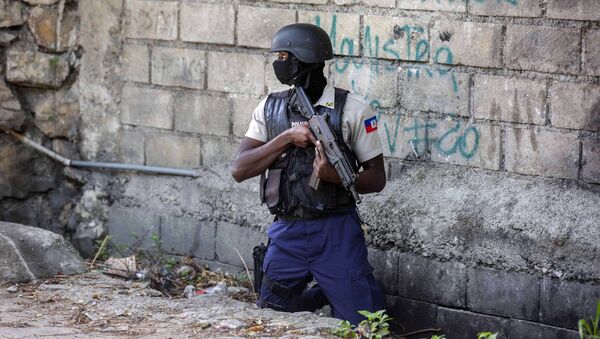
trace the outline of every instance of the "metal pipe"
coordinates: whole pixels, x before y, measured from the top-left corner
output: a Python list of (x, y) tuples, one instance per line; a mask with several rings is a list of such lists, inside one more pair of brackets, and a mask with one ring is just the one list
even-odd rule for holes
[(100, 162), (71, 160), (59, 154), (54, 152), (18, 133), (0, 126), (0, 131), (10, 135), (27, 145), (57, 161), (61, 162), (64, 165), (70, 167), (95, 168), (131, 170), (142, 172), (185, 176), (198, 177), (198, 173), (195, 170), (165, 167), (138, 165), (132, 164), (116, 163)]
[(198, 173), (195, 171), (186, 169), (170, 168), (166, 167), (150, 166), (130, 164), (117, 163), (97, 162), (87, 161), (71, 160), (71, 166), (75, 167), (92, 168), (120, 169), (125, 170), (133, 170), (142, 172), (153, 173), (187, 176), (198, 177)]

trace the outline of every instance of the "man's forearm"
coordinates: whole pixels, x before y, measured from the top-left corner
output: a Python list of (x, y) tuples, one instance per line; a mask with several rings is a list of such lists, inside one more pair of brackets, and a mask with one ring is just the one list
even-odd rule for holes
[(256, 147), (252, 147), (253, 145), (246, 147), (242, 144), (240, 150), (233, 163), (232, 170), (232, 174), (235, 180), (239, 182), (258, 175), (265, 171), (289, 146), (289, 139), (284, 132), (269, 142)]

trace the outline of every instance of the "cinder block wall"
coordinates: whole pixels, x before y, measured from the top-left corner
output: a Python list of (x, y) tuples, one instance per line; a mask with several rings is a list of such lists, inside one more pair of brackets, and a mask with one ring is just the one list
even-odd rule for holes
[(95, 91), (83, 89), (84, 132), (81, 148), (89, 158), (99, 158), (103, 149), (108, 158), (151, 165), (200, 168), (202, 178), (195, 180), (131, 175), (121, 196), (115, 196), (108, 230), (126, 242), (125, 232), (131, 228), (156, 229), (178, 254), (190, 254), (209, 261), (240, 267), (238, 255), (231, 255), (232, 247), (248, 252), (255, 243), (263, 239), (269, 216), (258, 203), (256, 182), (234, 184), (227, 169), (246, 130), (253, 109), (268, 92), (285, 89), (275, 80), (268, 51), (272, 35), (283, 25), (298, 22), (316, 23), (329, 33), (337, 59), (327, 65), (329, 80), (362, 96), (376, 111), (390, 179), (385, 192), (367, 197), (361, 208), (372, 228), (367, 238), (376, 272), (385, 288), (390, 312), (409, 329), (443, 327), (450, 338), (470, 337), (479, 330), (499, 331), (503, 337), (574, 338), (577, 319), (591, 314), (600, 295), (599, 235), (600, 213), (600, 40), (600, 2), (593, 0), (291, 0), (261, 1), (116, 0), (101, 3), (87, 0), (82, 1), (83, 40), (90, 46), (82, 61), (82, 83)]

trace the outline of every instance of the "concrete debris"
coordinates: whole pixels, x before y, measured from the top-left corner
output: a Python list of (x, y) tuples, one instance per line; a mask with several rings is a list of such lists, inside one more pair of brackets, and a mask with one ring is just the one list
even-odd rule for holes
[(111, 257), (104, 263), (107, 273), (125, 278), (132, 278), (136, 276), (137, 267), (135, 255), (123, 258), (115, 258)]
[(196, 290), (194, 286), (192, 285), (187, 285), (184, 290), (184, 294), (185, 298), (192, 298), (196, 296)]
[(57, 55), (31, 51), (9, 50), (6, 54), (6, 79), (8, 82), (23, 86), (45, 88), (57, 88), (61, 86), (69, 73), (69, 66), (65, 58)]

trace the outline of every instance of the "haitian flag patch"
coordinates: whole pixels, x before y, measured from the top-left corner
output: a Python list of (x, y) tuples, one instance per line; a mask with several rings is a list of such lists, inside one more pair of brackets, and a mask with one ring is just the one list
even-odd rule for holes
[(367, 133), (369, 133), (377, 130), (377, 121), (376, 116), (374, 116), (364, 121), (365, 129)]

